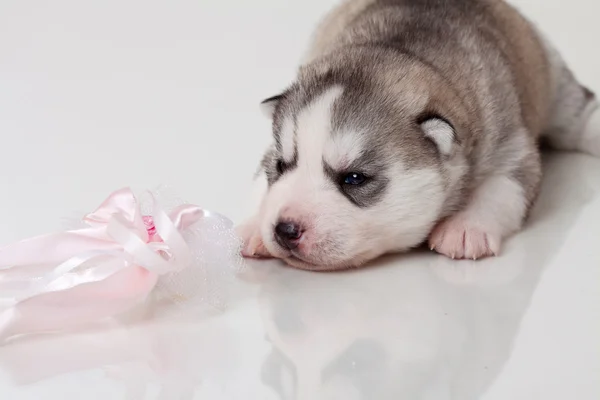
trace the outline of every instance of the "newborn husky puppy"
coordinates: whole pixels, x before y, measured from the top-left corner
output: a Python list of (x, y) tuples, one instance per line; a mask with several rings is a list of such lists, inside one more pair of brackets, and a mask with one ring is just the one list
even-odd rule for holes
[(449, 257), (475, 259), (499, 254), (502, 240), (519, 230), (536, 198), (540, 184), (541, 167), (538, 143), (542, 138), (557, 149), (582, 150), (600, 156), (600, 132), (592, 131), (591, 115), (600, 124), (593, 93), (579, 84), (558, 54), (524, 17), (502, 0), (346, 0), (326, 18), (316, 32), (306, 60), (295, 81), (283, 93), (265, 100), (262, 106), (273, 119), (274, 143), (265, 154), (261, 169), (269, 185), (256, 216), (238, 229), (245, 243), (244, 256), (275, 256), (300, 269), (329, 270), (358, 266), (385, 253), (408, 250), (428, 241), (430, 248)]

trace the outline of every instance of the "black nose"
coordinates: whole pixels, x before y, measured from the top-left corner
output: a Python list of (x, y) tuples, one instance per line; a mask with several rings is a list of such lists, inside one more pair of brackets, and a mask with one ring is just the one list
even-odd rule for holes
[(291, 250), (298, 246), (298, 240), (302, 235), (299, 225), (292, 222), (281, 222), (276, 225), (275, 230), (275, 237), (278, 243), (283, 247)]

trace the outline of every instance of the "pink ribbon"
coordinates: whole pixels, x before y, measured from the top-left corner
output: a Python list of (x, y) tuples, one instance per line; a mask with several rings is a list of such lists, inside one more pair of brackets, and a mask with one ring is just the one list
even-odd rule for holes
[(113, 192), (98, 209), (84, 217), (86, 228), (42, 236), (15, 243), (0, 249), (0, 339), (18, 334), (60, 330), (116, 315), (143, 301), (156, 285), (159, 276), (168, 273), (177, 272), (190, 265), (192, 261), (190, 250), (181, 233), (204, 217), (204, 211), (195, 205), (181, 205), (168, 214), (161, 209), (153, 197), (153, 215), (147, 216), (142, 215), (139, 204), (129, 188)]

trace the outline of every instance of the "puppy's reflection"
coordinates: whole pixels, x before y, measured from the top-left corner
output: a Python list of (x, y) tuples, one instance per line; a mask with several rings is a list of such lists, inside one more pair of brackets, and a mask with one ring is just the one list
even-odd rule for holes
[(263, 365), (262, 380), (282, 399), (314, 400), (325, 399), (408, 399), (413, 400), (478, 399), (497, 376), (510, 354), (512, 343), (523, 315), (543, 271), (557, 253), (584, 206), (600, 193), (600, 162), (588, 157), (564, 154), (547, 156), (545, 178), (540, 199), (531, 216), (527, 229), (508, 243), (501, 257), (477, 262), (457, 262), (424, 253), (383, 259), (371, 268), (346, 273), (324, 274), (307, 273), (285, 268), (267, 268), (263, 265), (255, 265), (252, 271), (262, 286), (260, 301), (264, 321), (273, 350)]
[[(4, 383), (2, 379), (5, 374), (10, 378), (11, 386), (17, 386), (21, 396), (31, 398), (65, 398), (141, 400), (145, 399), (168, 400), (191, 400), (198, 397), (214, 399), (268, 399), (263, 392), (267, 389), (262, 385), (251, 385), (243, 379), (249, 371), (256, 373), (263, 357), (256, 357), (267, 353), (268, 345), (260, 334), (255, 336), (233, 328), (226, 318), (226, 314), (206, 316), (202, 310), (186, 309), (184, 314), (168, 315), (143, 315), (141, 321), (108, 328), (104, 325), (101, 331), (96, 327), (85, 332), (37, 337), (29, 336), (0, 347), (0, 388)], [(84, 380), (86, 371), (103, 372), (105, 380), (103, 387), (107, 389), (101, 393), (96, 392), (97, 386), (87, 388), (85, 383), (77, 382), (82, 376)], [(62, 375), (70, 375), (71, 397), (65, 397), (61, 387), (45, 381)]]

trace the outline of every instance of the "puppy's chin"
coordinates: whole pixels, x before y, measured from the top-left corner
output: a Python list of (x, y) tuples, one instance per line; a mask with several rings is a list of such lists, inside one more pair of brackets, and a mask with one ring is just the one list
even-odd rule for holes
[(350, 261), (333, 263), (315, 263), (308, 261), (293, 253), (287, 250), (283, 249), (275, 243), (271, 242), (265, 242), (271, 256), (282, 260), (290, 266), (301, 270), (321, 272), (336, 271), (348, 269), (356, 267), (358, 265)]
[(355, 267), (351, 263), (337, 264), (328, 265), (324, 264), (313, 264), (302, 260), (296, 257), (292, 256), (291, 257), (283, 258), (283, 261), (292, 267), (303, 270), (317, 272), (327, 272), (345, 270), (350, 269)]
[(273, 240), (267, 240), (263, 239), (264, 246), (267, 250), (271, 257), (282, 260), (290, 266), (299, 269), (309, 271), (333, 271), (351, 268), (351, 266), (346, 264), (313, 262), (307, 260), (299, 254), (294, 254), (294, 252), (283, 248)]

